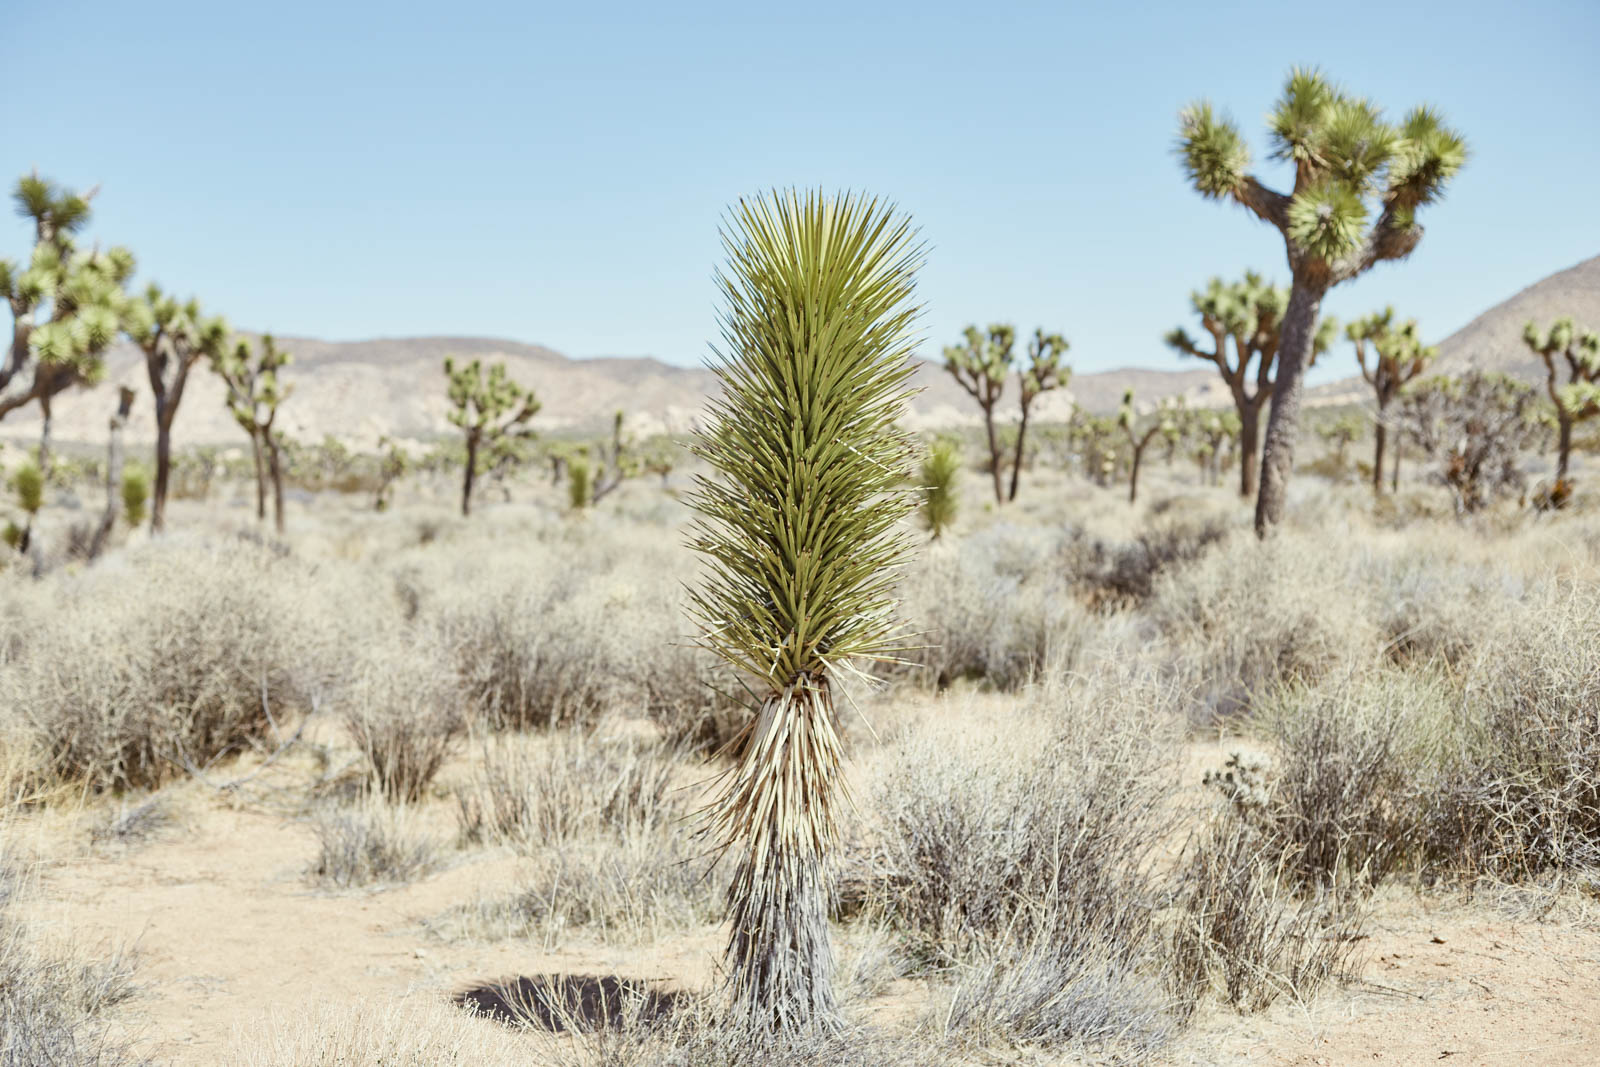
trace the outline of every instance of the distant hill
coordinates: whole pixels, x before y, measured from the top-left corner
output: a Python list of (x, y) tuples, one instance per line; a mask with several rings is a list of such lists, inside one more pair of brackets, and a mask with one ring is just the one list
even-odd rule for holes
[[(381, 435), (420, 441), (452, 432), (441, 365), (446, 355), (505, 361), (512, 377), (534, 387), (544, 406), (533, 424), (548, 431), (602, 429), (616, 410), (625, 410), (636, 433), (685, 432), (695, 423), (717, 381), (705, 367), (681, 367), (650, 358), (572, 359), (544, 346), (497, 339), (464, 337), (423, 337), (334, 342), (277, 335), (278, 344), (295, 356), (284, 376), (295, 391), (280, 411), (281, 426), (292, 438), (315, 441), (330, 433), (358, 448), (371, 447)], [(142, 357), (129, 345), (111, 351), (104, 385), (57, 399), (54, 434), (58, 442), (103, 442), (117, 384), (128, 384), (139, 392), (127, 430), (130, 441), (154, 439), (154, 418)], [(1142, 405), (1179, 392), (1202, 401), (1221, 386), (1209, 369), (1174, 371), (1129, 369), (1074, 376), (1070, 390), (1040, 399), (1039, 419), (1064, 418), (1074, 400), (1095, 411), (1114, 411), (1126, 387), (1133, 387)], [(202, 364), (192, 374), (178, 414), (175, 436), (183, 444), (244, 444), (241, 433), (226, 412), (220, 381)], [(972, 424), (978, 420), (977, 406), (938, 365), (923, 363), (918, 369), (910, 424), (916, 427)], [(0, 438), (31, 441), (39, 432), (37, 409), (29, 408), (0, 421)]]
[(1542, 362), (1528, 351), (1520, 339), (1524, 325), (1530, 318), (1546, 328), (1552, 320), (1565, 314), (1574, 317), (1584, 327), (1600, 329), (1600, 255), (1541, 280), (1481, 314), (1439, 343), (1440, 355), (1436, 365), (1439, 373), (1459, 374), (1472, 367), (1499, 371), (1530, 380), (1543, 380), (1546, 371)]

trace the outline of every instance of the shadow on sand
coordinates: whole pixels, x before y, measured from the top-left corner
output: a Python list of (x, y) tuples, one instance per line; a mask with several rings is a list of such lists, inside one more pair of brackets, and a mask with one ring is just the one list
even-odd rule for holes
[(684, 997), (681, 993), (652, 990), (643, 981), (607, 976), (553, 974), (521, 977), (474, 986), (454, 995), (455, 1004), (473, 1009), (482, 1016), (509, 1025), (525, 1025), (552, 1032), (591, 1032), (627, 1023), (653, 1023), (670, 1013)]

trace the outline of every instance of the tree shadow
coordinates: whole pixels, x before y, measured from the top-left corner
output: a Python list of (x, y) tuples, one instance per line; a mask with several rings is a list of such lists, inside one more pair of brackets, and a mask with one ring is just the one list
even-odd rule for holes
[(640, 980), (606, 976), (552, 974), (520, 977), (476, 985), (454, 995), (456, 1005), (473, 1009), (481, 1016), (510, 1026), (529, 1026), (552, 1032), (590, 1032), (632, 1023), (652, 1024), (671, 1013), (684, 999), (683, 993), (654, 990)]

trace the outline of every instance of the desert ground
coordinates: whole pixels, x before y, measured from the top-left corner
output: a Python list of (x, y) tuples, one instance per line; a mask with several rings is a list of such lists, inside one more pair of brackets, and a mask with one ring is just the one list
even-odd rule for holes
[[(1140, 499), (1040, 467), (1016, 503), (996, 509), (980, 472), (965, 473), (955, 527), (918, 548), (899, 583), (910, 651), (857, 685), (844, 722), (853, 810), (837, 854), (833, 932), (848, 1029), (786, 1055), (794, 1063), (1585, 1064), (1600, 1035), (1600, 641), (1594, 639), (1600, 512), (1500, 508), (1458, 519), (1442, 490), (1419, 478), (1379, 505), (1353, 478), (1300, 477), (1284, 532), (1261, 545), (1232, 486), (1200, 486), (1190, 465), (1155, 461)], [(536, 471), (459, 518), (444, 479), (409, 478), (383, 514), (363, 494), (297, 494), (284, 539), (258, 528), (249, 485), (224, 483), (174, 504), (165, 536), (138, 533), (94, 564), (0, 573), (0, 726), (5, 738), (0, 991), (18, 1026), (6, 1064), (738, 1064), (743, 1053), (716, 1025), (725, 877), (698, 816), (719, 767), (716, 749), (743, 712), (693, 638), (682, 597), (697, 575), (678, 473), (631, 481), (599, 507), (575, 514)]]

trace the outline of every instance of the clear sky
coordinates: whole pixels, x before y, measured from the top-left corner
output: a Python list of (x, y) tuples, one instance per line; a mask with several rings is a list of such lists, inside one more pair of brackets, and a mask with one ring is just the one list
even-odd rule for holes
[[(1336, 291), (1326, 308), (1346, 316), (1392, 301), (1436, 340), (1523, 286), (1600, 251), (1600, 0), (1300, 3), (633, 3), (192, 3), (18, 3), (0, 18), (0, 65), (7, 99), (0, 176), (36, 167), (71, 186), (101, 185), (93, 236), (133, 247), (145, 278), (197, 295), (240, 327), (338, 339), (425, 334), (490, 335), (546, 344), (574, 356), (645, 355), (694, 364), (714, 337), (718, 218), (731, 199), (777, 184), (856, 188), (887, 196), (913, 214), (931, 248), (921, 287), (928, 356), (974, 320), (1064, 331), (1077, 370), (1180, 365), (1159, 337), (1186, 318), (1187, 292), (1210, 275), (1256, 268), (1287, 281), (1280, 238), (1238, 208), (1205, 201), (1188, 189), (1172, 151), (1178, 108), (1203, 95), (1236, 115), (1264, 157), (1263, 119), (1292, 64), (1313, 64), (1395, 113), (1431, 101), (1468, 137), (1473, 155), (1442, 204), (1426, 211), (1419, 252)], [(0, 255), (25, 253), (26, 228), (11, 217), (0, 223)], [(1354, 370), (1346, 352), (1317, 376)]]

